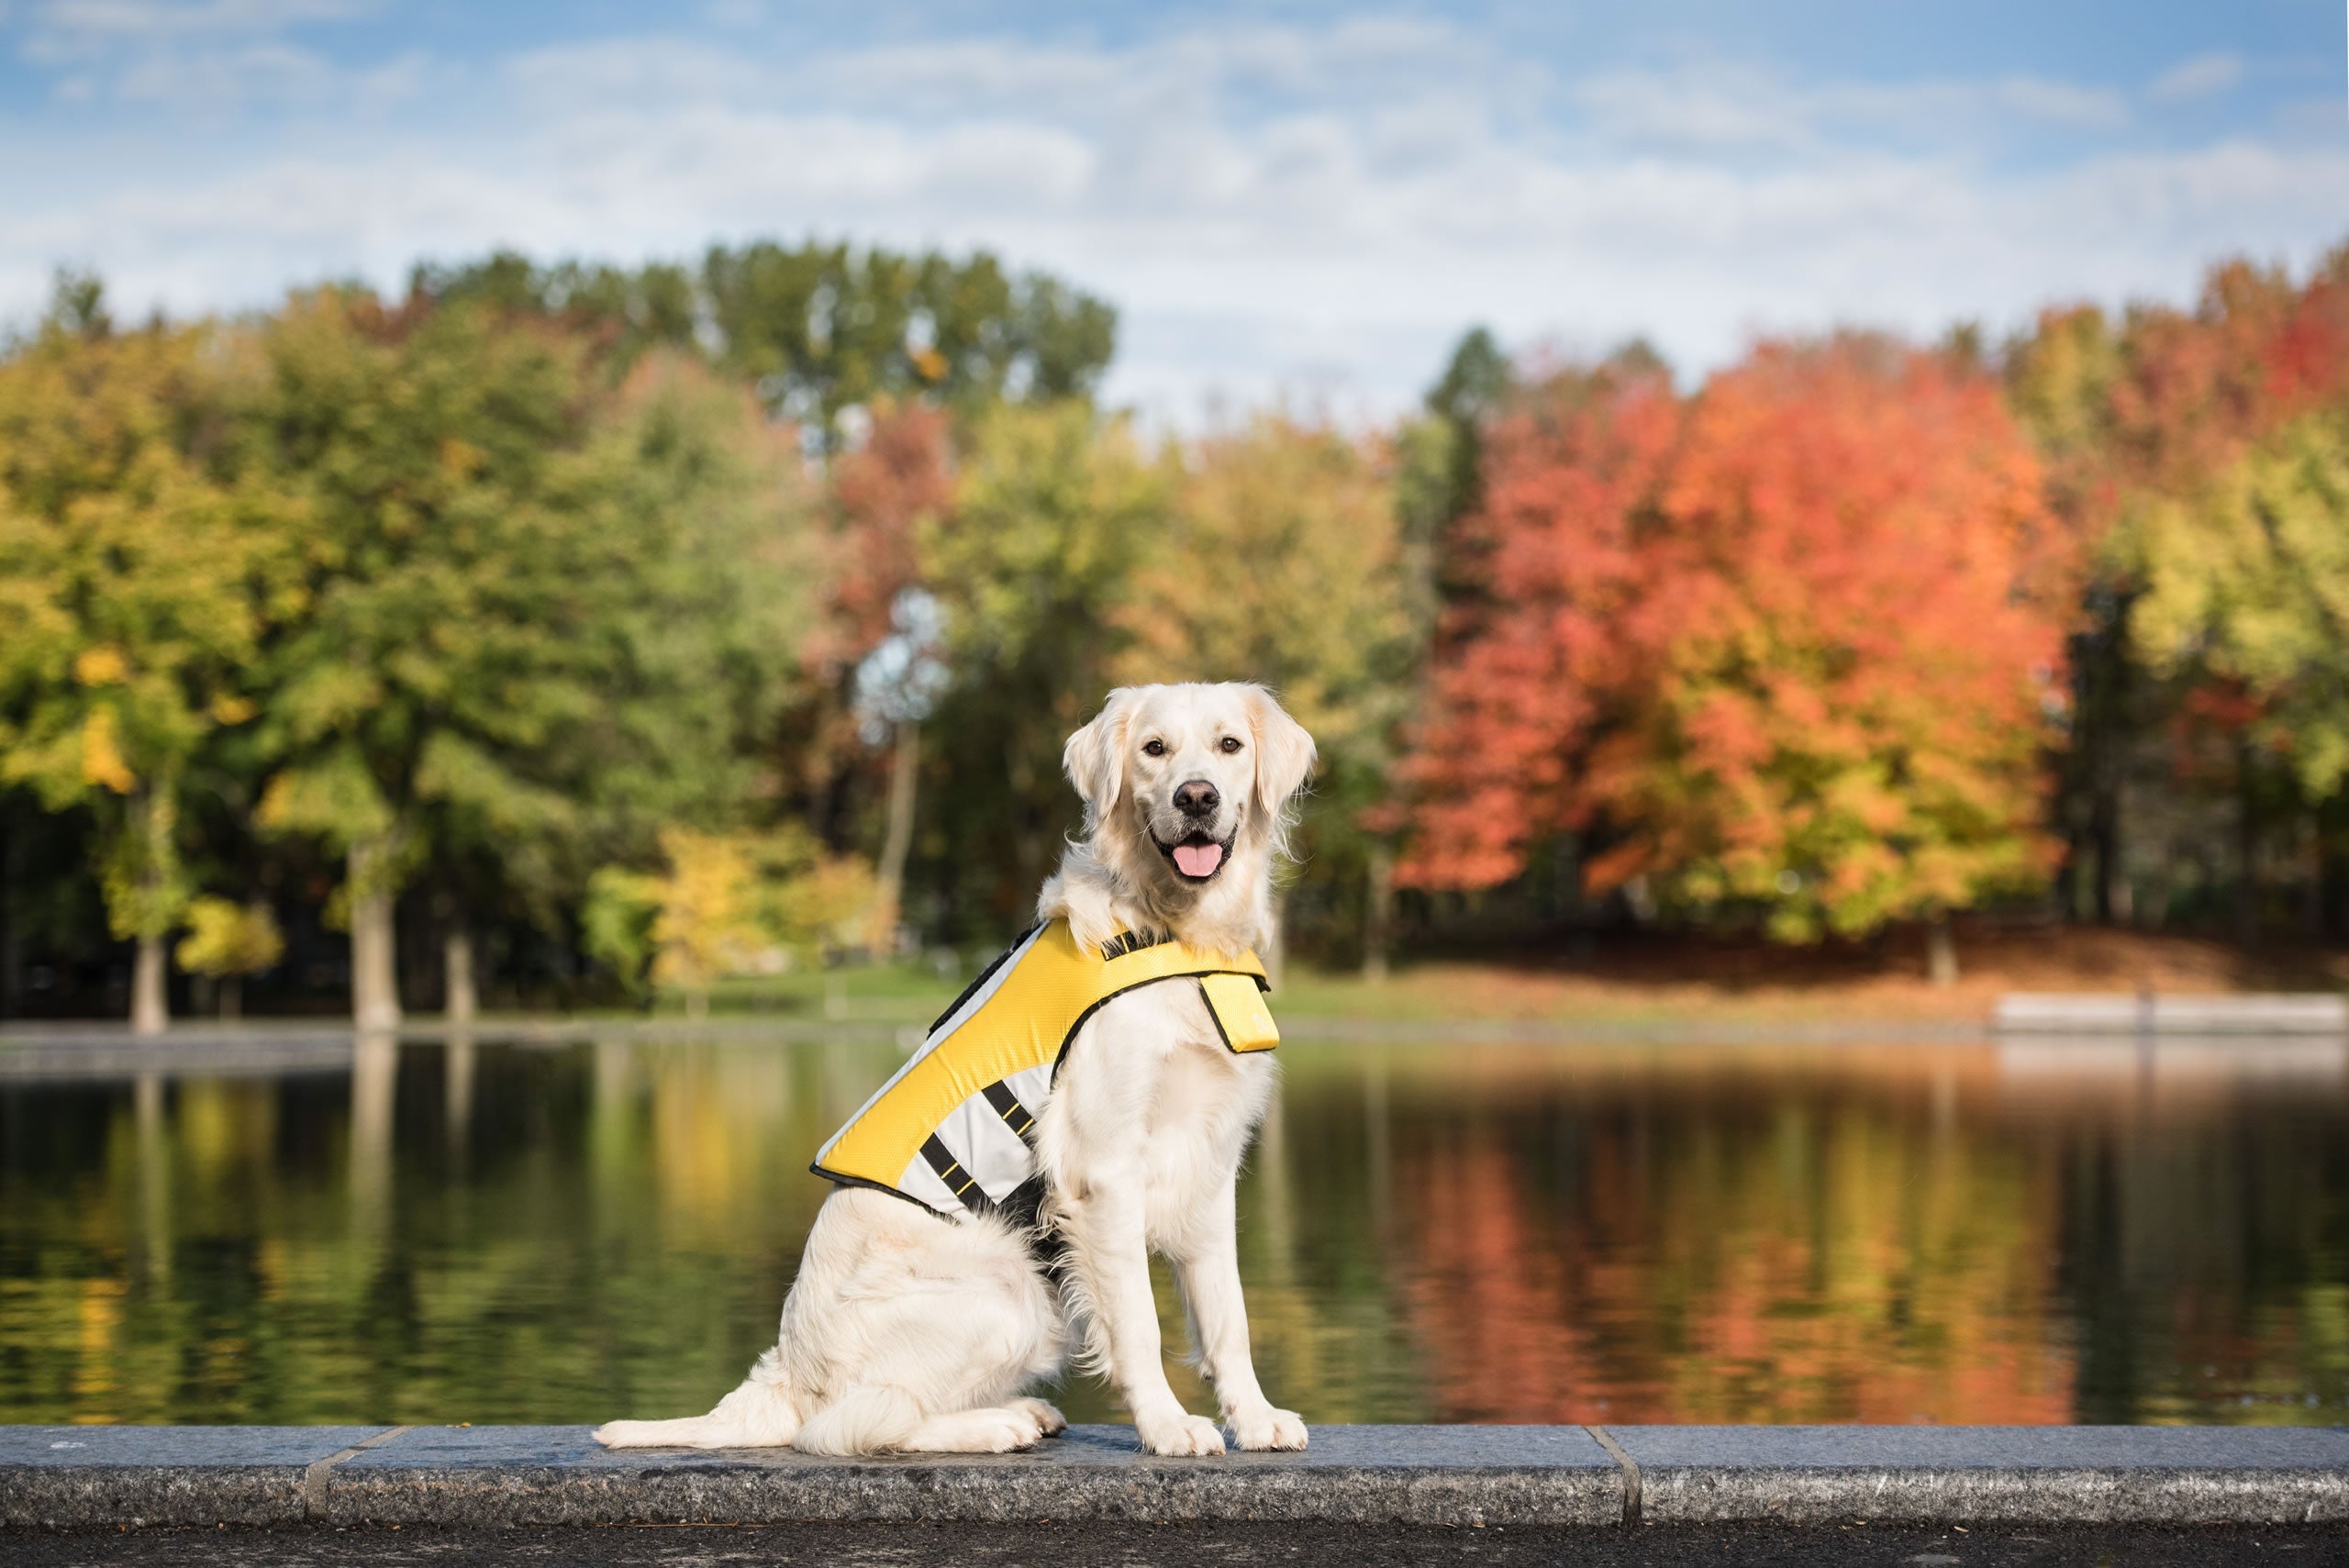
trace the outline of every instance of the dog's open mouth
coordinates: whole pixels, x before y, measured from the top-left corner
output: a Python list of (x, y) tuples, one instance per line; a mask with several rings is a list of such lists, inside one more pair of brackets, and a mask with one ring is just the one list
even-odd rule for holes
[(1152, 840), (1161, 852), (1171, 861), (1179, 875), (1188, 882), (1206, 883), (1219, 873), (1229, 858), (1230, 839), (1217, 840), (1203, 830), (1195, 832), (1172, 844), (1160, 841), (1152, 834)]

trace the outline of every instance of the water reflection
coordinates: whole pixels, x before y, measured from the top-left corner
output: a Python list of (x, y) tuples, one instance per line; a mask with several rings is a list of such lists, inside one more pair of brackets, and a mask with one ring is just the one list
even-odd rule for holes
[[(1285, 1046), (1287, 1083), (1242, 1184), (1242, 1258), (1262, 1372), (1276, 1396), (1323, 1420), (2343, 1421), (2349, 1385), (2349, 1051), (2337, 1040), (1884, 1047)], [(812, 1149), (900, 1060), (887, 1045), (595, 1042), (550, 1049), (462, 1039), (440, 1046), (361, 1040), (342, 1070), (266, 1077), (152, 1072), (110, 1084), (0, 1084), (0, 1421), (573, 1421), (703, 1408), (763, 1346), (824, 1185), (805, 1172)], [(1105, 1391), (1080, 1382), (1066, 1396), (1080, 1418), (1116, 1415)]]

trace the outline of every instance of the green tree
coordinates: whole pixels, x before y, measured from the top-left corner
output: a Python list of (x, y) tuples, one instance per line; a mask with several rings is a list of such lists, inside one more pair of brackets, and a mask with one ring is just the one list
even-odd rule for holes
[(2144, 584), (2130, 625), (2134, 651), (2153, 674), (2171, 681), (2236, 684), (2254, 700), (2251, 740), (2285, 758), (2304, 798), (2320, 801), (2336, 794), (2349, 774), (2349, 437), (2339, 416), (2310, 416), (2294, 422), (2195, 495), (2170, 496), (2148, 507), (2126, 529), (2121, 550)]
[(958, 261), (935, 250), (918, 254), (808, 242), (794, 248), (759, 240), (738, 248), (712, 247), (696, 270), (659, 262), (636, 271), (568, 261), (542, 269), (509, 251), (456, 267), (419, 266), (413, 287), (419, 297), (559, 317), (611, 350), (620, 363), (654, 346), (706, 353), (719, 366), (751, 382), (771, 410), (814, 430), (829, 447), (841, 443), (844, 415), (880, 400), (934, 396), (967, 411), (1001, 400), (1046, 402), (1090, 396), (1114, 350), (1116, 312), (1102, 301), (1042, 272), (1011, 273), (985, 250)]
[(395, 896), (421, 875), (463, 906), (490, 884), (547, 911), (597, 862), (645, 841), (662, 822), (725, 813), (750, 791), (745, 734), (772, 712), (803, 593), (794, 568), (796, 501), (785, 481), (788, 437), (768, 428), (747, 400), (672, 357), (651, 357), (611, 392), (575, 336), (477, 304), (387, 313), (366, 295), (327, 292), (293, 301), (264, 335), (271, 376), (255, 410), (275, 463), (308, 499), (305, 613), (273, 646), (266, 736), (277, 765), (262, 803), (265, 826), (322, 841), (347, 860), (342, 900), (352, 935), (354, 1014), (363, 1028), (397, 1021), (392, 947)]
[(927, 519), (921, 532), (922, 575), (945, 614), (940, 658), (947, 675), (931, 723), (941, 739), (937, 757), (963, 760), (943, 788), (930, 791), (939, 835), (928, 858), (964, 923), (992, 933), (1022, 918), (1060, 839), (1077, 820), (1074, 803), (1058, 773), (1064, 738), (1088, 717), (1112, 683), (1116, 659), (1131, 639), (1120, 612), (1137, 568), (1167, 537), (1174, 476), (1170, 464), (1143, 452), (1123, 421), (1102, 418), (1089, 405), (1073, 402), (1035, 408), (996, 406), (976, 418), (951, 514)]
[(131, 1009), (137, 1032), (159, 1033), (166, 1024), (165, 944), (193, 891), (183, 863), (181, 817), (190, 769), (218, 733), (252, 720), (261, 633), (273, 608), (284, 608), (284, 550), (291, 513), (285, 499), (262, 484), (222, 476), (217, 460), (221, 406), (207, 365), (228, 348), (212, 329), (156, 328), (118, 335), (106, 325), (94, 284), (67, 279), (56, 311), (31, 339), (0, 362), (0, 783), (29, 784), (49, 811), (85, 808), (97, 823), (97, 865), (113, 935), (137, 943)]

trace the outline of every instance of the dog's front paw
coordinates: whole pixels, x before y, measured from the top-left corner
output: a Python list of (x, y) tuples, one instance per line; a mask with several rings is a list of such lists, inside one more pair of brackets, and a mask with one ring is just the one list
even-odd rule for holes
[(1229, 1413), (1228, 1418), (1236, 1446), (1243, 1451), (1303, 1450), (1308, 1446), (1308, 1429), (1296, 1413), (1265, 1406)]
[(1156, 1455), (1185, 1456), (1221, 1454), (1226, 1451), (1222, 1432), (1211, 1420), (1177, 1411), (1171, 1415), (1137, 1419), (1137, 1429), (1144, 1451)]

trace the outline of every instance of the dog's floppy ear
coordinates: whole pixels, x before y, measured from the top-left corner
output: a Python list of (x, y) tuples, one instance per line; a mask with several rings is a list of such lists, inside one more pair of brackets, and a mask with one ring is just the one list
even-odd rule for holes
[(1271, 809), (1277, 812), (1307, 784), (1317, 761), (1317, 745), (1304, 728), (1289, 716), (1269, 691), (1261, 686), (1249, 686), (1246, 700), (1255, 740), (1255, 787), (1260, 799)]
[(1088, 828), (1107, 818), (1120, 795), (1126, 770), (1125, 743), (1132, 706), (1133, 691), (1130, 688), (1117, 688), (1109, 693), (1101, 712), (1069, 738), (1063, 752), (1063, 770), (1086, 806)]

